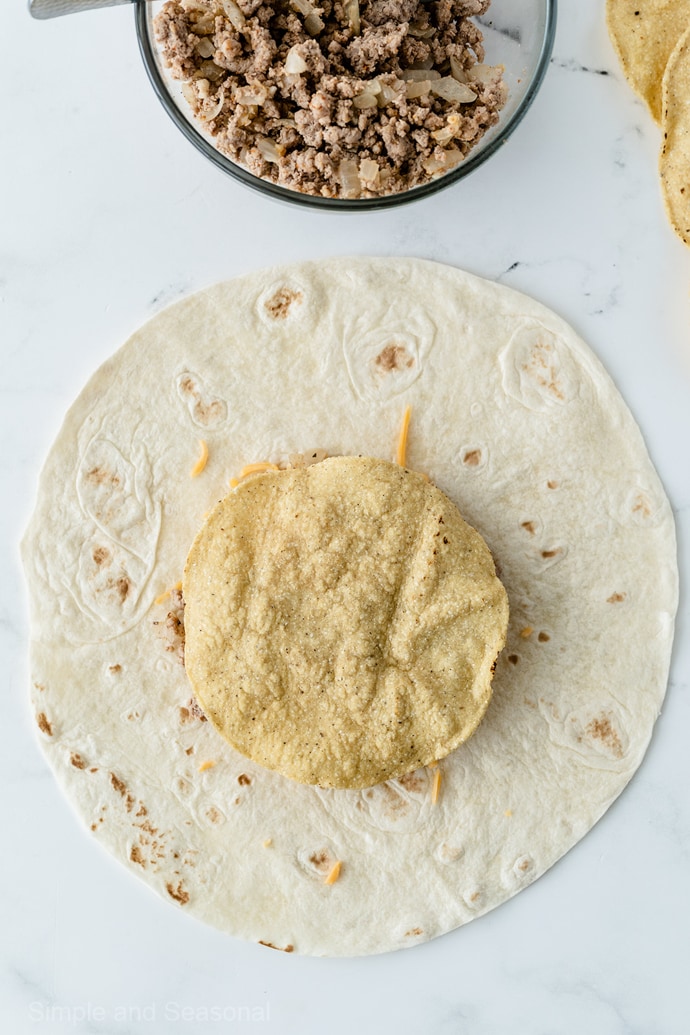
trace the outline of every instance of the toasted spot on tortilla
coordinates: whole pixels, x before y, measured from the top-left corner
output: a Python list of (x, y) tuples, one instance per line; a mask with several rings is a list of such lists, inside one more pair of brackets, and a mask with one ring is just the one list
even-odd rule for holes
[(94, 549), (92, 554), (94, 562), (98, 565), (106, 565), (111, 562), (112, 556), (109, 550), (103, 546), (99, 546)]
[(131, 589), (131, 580), (126, 576), (122, 576), (115, 583), (120, 600), (124, 603)]
[(238, 783), (242, 786), (247, 786), (251, 784), (251, 779), (246, 773), (241, 773), (238, 777)]
[(478, 466), (482, 458), (482, 453), (480, 449), (473, 449), (465, 452), (463, 456), (463, 463), (467, 466), (474, 467)]
[(111, 485), (115, 486), (120, 484), (120, 478), (118, 474), (100, 466), (96, 466), (85, 473), (85, 479), (90, 482), (96, 485)]
[(287, 287), (283, 287), (274, 292), (276, 293), (264, 302), (265, 309), (269, 316), (276, 320), (282, 320), (286, 319), (293, 305), (302, 303), (302, 293), (291, 289)]
[(178, 376), (177, 383), (177, 388), (179, 396), (185, 403), (193, 423), (202, 428), (208, 428), (215, 427), (224, 422), (227, 416), (227, 403), (223, 400), (214, 396), (207, 388), (197, 375), (187, 371)]
[(544, 631), (540, 631), (537, 638), (539, 643), (545, 643), (550, 641), (550, 635)]
[(536, 532), (536, 525), (534, 521), (528, 520), (521, 523), (521, 527), (531, 535), (534, 535)]
[(397, 343), (390, 343), (382, 349), (375, 358), (374, 365), (377, 371), (382, 375), (405, 368), (410, 369), (415, 363), (414, 357), (410, 354), (405, 345)]
[[(477, 532), (465, 523), (453, 503), (417, 474), (385, 461), (359, 457), (336, 457), (303, 469), (264, 472), (242, 483), (213, 509), (190, 550), (184, 576), (186, 667), (196, 697), (213, 725), (235, 748), (258, 763), (301, 782), (327, 787), (368, 787), (408, 774), (447, 754), (474, 732), (490, 701), (492, 665), (505, 640), (508, 605), (489, 550)], [(400, 792), (390, 789), (390, 796), (400, 802)]]
[(45, 713), (40, 711), (36, 716), (36, 721), (38, 726), (41, 731), (48, 736), (52, 736), (53, 734), (52, 726)]
[(70, 756), (70, 764), (75, 768), (80, 770), (84, 770), (87, 764), (79, 753), (73, 752)]
[(423, 935), (423, 929), (419, 927), (414, 927), (405, 932), (405, 937), (417, 937)]
[(404, 775), (398, 778), (399, 783), (404, 789), (413, 793), (421, 791), (424, 787), (426, 782), (418, 771), (415, 771)]
[(624, 601), (626, 597), (625, 593), (615, 592), (607, 598), (607, 603), (619, 603)]
[(291, 944), (281, 948), (282, 947), (277, 946), (270, 942), (262, 940), (259, 940), (258, 943), (259, 944), (272, 949), (289, 953), (293, 953), (295, 947)]
[(146, 862), (142, 854), (141, 850), (139, 846), (135, 844), (132, 847), (130, 853), (130, 860), (135, 863), (142, 866), (144, 869), (146, 866)]
[(590, 721), (585, 728), (585, 733), (591, 738), (600, 742), (617, 758), (622, 758), (624, 753), (620, 737), (617, 731), (613, 725), (609, 716), (605, 714), (601, 714)]
[(123, 781), (112, 772), (110, 774), (110, 782), (112, 787), (120, 796), (123, 799), (125, 806), (127, 812), (131, 812), (136, 801), (129, 791), (124, 781)]
[(171, 898), (183, 905), (187, 903), (190, 897), (188, 892), (184, 888), (180, 880), (175, 886), (172, 882), (166, 882), (166, 889)]

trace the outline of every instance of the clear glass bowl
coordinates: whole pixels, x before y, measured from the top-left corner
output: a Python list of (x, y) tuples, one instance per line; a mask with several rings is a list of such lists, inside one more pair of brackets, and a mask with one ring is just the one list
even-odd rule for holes
[(520, 123), (538, 92), (549, 63), (555, 32), (557, 0), (493, 0), (487, 14), (478, 20), (482, 26), (487, 64), (504, 64), (509, 97), (496, 126), (486, 133), (465, 159), (453, 169), (425, 184), (397, 193), (374, 198), (340, 199), (324, 198), (289, 189), (260, 178), (218, 151), (211, 136), (204, 133), (192, 115), (181, 93), (180, 83), (172, 79), (164, 64), (155, 39), (154, 20), (163, 2), (140, 2), (135, 5), (135, 18), (140, 49), (149, 78), (167, 113), (187, 139), (218, 168), (249, 187), (273, 198), (315, 209), (335, 211), (360, 211), (393, 207), (429, 196), (469, 175), (495, 153)]

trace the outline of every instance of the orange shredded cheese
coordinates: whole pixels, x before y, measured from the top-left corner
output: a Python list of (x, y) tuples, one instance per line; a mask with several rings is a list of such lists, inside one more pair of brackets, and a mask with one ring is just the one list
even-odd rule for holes
[(265, 461), (250, 464), (243, 467), (238, 477), (230, 480), (229, 484), (231, 489), (236, 488), (241, 481), (253, 474), (262, 473), (269, 470), (279, 471), (280, 467), (278, 465)]
[(438, 760), (431, 761), (433, 762), (428, 763), (428, 767), (430, 768), (434, 768), (438, 767), (439, 763)]
[(203, 471), (206, 466), (208, 458), (208, 446), (205, 440), (199, 440), (200, 450), (199, 458), (189, 474), (192, 478), (196, 477)]
[(268, 838), (263, 841), (263, 847), (267, 848), (271, 846), (272, 846), (273, 842), (272, 838)]
[(213, 760), (205, 760), (198, 768), (198, 772), (204, 772), (214, 767), (217, 763)]
[(513, 813), (512, 809), (506, 809), (504, 813), (504, 817), (508, 818), (512, 817)]
[(247, 465), (243, 467), (240, 473), (240, 480), (252, 474), (261, 473), (267, 470), (279, 470), (278, 465), (268, 462), (258, 462)]
[(340, 875), (342, 865), (341, 861), (336, 861), (335, 863), (327, 875), (324, 882), (327, 885), (331, 885), (335, 883), (338, 879)]
[(409, 404), (405, 409), (398, 440), (396, 459), (399, 466), (406, 466), (408, 433), (411, 410)]
[(442, 774), (440, 768), (436, 768), (434, 772), (434, 776), (431, 793), (431, 803), (434, 804), (438, 803), (440, 789), (442, 780)]
[(525, 639), (529, 638), (532, 634), (534, 630), (532, 626), (527, 626), (520, 631), (520, 636)]
[(181, 590), (183, 582), (179, 581), (173, 585), (175, 586), (170, 587), (163, 591), (160, 595), (156, 597), (154, 603), (158, 605), (162, 604), (167, 598), (171, 596), (173, 592), (177, 590)]

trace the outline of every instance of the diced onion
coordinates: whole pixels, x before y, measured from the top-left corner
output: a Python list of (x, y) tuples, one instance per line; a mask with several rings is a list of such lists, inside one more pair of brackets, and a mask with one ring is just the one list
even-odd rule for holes
[(432, 175), (446, 168), (447, 167), (445, 155), (437, 158), (434, 154), (429, 157), (423, 161), (423, 167), (428, 174)]
[(274, 141), (268, 138), (257, 138), (257, 147), (264, 159), (268, 162), (278, 164), (280, 160), (281, 153)]
[(205, 59), (211, 58), (215, 52), (215, 47), (211, 40), (205, 37), (199, 39), (195, 47), (198, 54)]
[(305, 29), (311, 36), (315, 36), (322, 32), (325, 27), (325, 24), (318, 14), (314, 13), (310, 13), (305, 19), (304, 25)]
[(217, 97), (217, 102), (214, 108), (210, 110), (201, 110), (199, 113), (200, 118), (204, 121), (209, 122), (216, 118), (221, 111), (222, 110), (225, 98), (225, 93), (222, 87), (219, 90)]
[(451, 74), (458, 82), (465, 83), (468, 81), (467, 73), (461, 64), (455, 56), (451, 55), (450, 60)]
[(245, 86), (237, 88), (234, 93), (233, 98), (237, 104), (244, 106), (260, 106), (264, 104), (268, 97), (269, 92), (266, 86), (260, 83), (252, 83)]
[(308, 66), (302, 55), (297, 50), (298, 44), (295, 44), (288, 52), (285, 60), (284, 69), (287, 74), (300, 74), (308, 70)]
[(410, 69), (415, 70), (427, 70), (432, 68), (434, 63), (434, 59), (431, 55), (429, 58), (415, 62), (410, 65)]
[(388, 84), (382, 82), (380, 94), (378, 96), (379, 105), (381, 106), (394, 101), (398, 98), (400, 92)]
[(226, 75), (226, 71), (211, 60), (203, 60), (198, 69), (199, 78), (205, 78), (213, 82), (217, 81)]
[(197, 99), (197, 95), (194, 87), (191, 82), (183, 82), (181, 86), (181, 91), (188, 104), (194, 105)]
[(379, 167), (377, 162), (372, 159), (364, 159), (360, 162), (359, 169), (359, 178), (366, 183), (374, 183), (378, 180), (379, 172)]
[(338, 170), (338, 176), (341, 184), (343, 196), (359, 196), (360, 190), (359, 170), (357, 162), (352, 159), (343, 159), (340, 163)]
[(417, 80), (413, 80), (406, 83), (406, 97), (409, 99), (415, 99), (429, 94), (431, 87), (431, 80), (425, 80), (419, 81)]
[(236, 0), (222, 0), (222, 5), (228, 18), (234, 27), (239, 32), (246, 26), (246, 20), (245, 16), (235, 1)]
[(431, 38), (437, 31), (434, 26), (425, 26), (418, 22), (416, 23), (412, 22), (409, 26), (408, 33), (411, 37), (423, 39)]
[(406, 81), (419, 81), (436, 80), (441, 79), (441, 74), (437, 71), (430, 69), (420, 70), (422, 69), (407, 69), (401, 73), (402, 79)]
[(317, 13), (313, 4), (308, 0), (290, 0), (292, 7), (304, 17), (304, 26), (307, 32), (312, 36), (316, 35), (323, 30), (325, 26), (323, 21)]
[(469, 103), (476, 100), (477, 95), (467, 84), (461, 83), (451, 76), (447, 76), (431, 83), (431, 92), (436, 95), (450, 101), (456, 101), (460, 103)]
[(350, 28), (354, 35), (358, 36), (361, 30), (360, 17), (359, 0), (347, 0), (345, 8), (345, 12), (347, 16)]
[(496, 66), (492, 66), (484, 64), (478, 64), (467, 70), (467, 76), (469, 80), (479, 82), (485, 85), (489, 85), (499, 80), (504, 71), (504, 66), (500, 65)]
[(353, 106), (358, 109), (363, 109), (377, 107), (377, 96), (373, 93), (366, 91), (353, 98)]

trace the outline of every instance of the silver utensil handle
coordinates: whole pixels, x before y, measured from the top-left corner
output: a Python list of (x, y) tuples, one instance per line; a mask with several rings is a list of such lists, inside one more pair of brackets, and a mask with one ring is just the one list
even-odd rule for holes
[(134, 2), (134, 0), (29, 0), (29, 12), (35, 19), (44, 20), (63, 15), (81, 12), (86, 10), (116, 6), (121, 4)]

